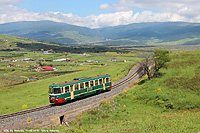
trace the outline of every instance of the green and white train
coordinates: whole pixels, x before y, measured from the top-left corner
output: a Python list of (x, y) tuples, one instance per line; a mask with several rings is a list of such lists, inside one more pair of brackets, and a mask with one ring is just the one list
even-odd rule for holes
[(53, 84), (54, 85), (49, 85), (49, 99), (50, 103), (63, 103), (69, 101), (73, 99), (81, 98), (87, 96), (97, 93), (107, 90), (111, 90), (112, 86), (110, 75), (106, 74), (107, 75), (99, 75), (91, 77), (74, 78), (74, 80), (61, 83)]

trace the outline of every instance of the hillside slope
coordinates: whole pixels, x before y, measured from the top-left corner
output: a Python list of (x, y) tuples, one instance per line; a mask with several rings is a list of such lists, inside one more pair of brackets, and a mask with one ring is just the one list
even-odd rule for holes
[(64, 126), (60, 127), (54, 127), (53, 129), (59, 130), (65, 132), (69, 132), (73, 131), (78, 132), (125, 132), (123, 133), (132, 132), (160, 132), (164, 133), (179, 132), (199, 132), (200, 126), (199, 120), (200, 116), (200, 94), (199, 96), (200, 88), (200, 60), (199, 62), (200, 51), (195, 52), (181, 52), (178, 54), (171, 54), (171, 60), (168, 64), (168, 69), (163, 69), (159, 72), (161, 72), (162, 76), (151, 80), (144, 79), (142, 82), (135, 86), (130, 88), (124, 88), (123, 92), (118, 96), (117, 96), (110, 101), (104, 99), (100, 106), (83, 113), (80, 113), (79, 115), (73, 122), (69, 123), (70, 129)]
[[(53, 42), (57, 43), (70, 45), (75, 44), (82, 44), (101, 41), (106, 41), (104, 40), (109, 39), (123, 41), (122, 39), (128, 40), (127, 44), (149, 44), (159, 43), (175, 41), (186, 39), (179, 44), (189, 45), (200, 44), (200, 23), (172, 22), (163, 22), (141, 23), (136, 23), (125, 25), (110, 27), (95, 29), (93, 29), (61, 23), (50, 21), (29, 21), (27, 22), (17, 22), (2, 24), (0, 24), (0, 34), (14, 35), (17, 36), (24, 37), (36, 40), (43, 41)], [(114, 45), (120, 43), (116, 41), (110, 44)]]
[(0, 34), (4, 34), (11, 35), (28, 38), (40, 41), (44, 41), (60, 43), (65, 44), (74, 44), (92, 41), (100, 40), (101, 37), (100, 36), (96, 31), (85, 27), (81, 27), (67, 24), (50, 21), (25, 21), (21, 22), (17, 22), (2, 24), (0, 26)]
[(130, 91), (131, 95), (135, 95), (136, 96), (132, 99), (137, 103), (138, 101), (139, 103), (152, 104), (157, 105), (163, 108), (164, 107), (169, 109), (182, 110), (198, 108), (200, 108), (200, 100), (199, 102), (200, 96), (200, 61), (199, 59), (200, 55), (200, 51), (195, 51), (191, 52), (182, 52), (178, 54), (173, 54), (169, 57), (171, 57), (171, 61), (167, 64), (167, 69), (163, 69), (159, 72), (163, 75), (158, 78), (148, 81), (150, 80), (143, 80), (143, 83), (139, 83), (141, 84), (136, 88)]

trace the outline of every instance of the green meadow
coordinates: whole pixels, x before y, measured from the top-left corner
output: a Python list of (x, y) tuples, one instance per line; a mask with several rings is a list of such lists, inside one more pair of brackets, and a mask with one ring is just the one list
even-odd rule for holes
[[(55, 53), (47, 55), (37, 52), (27, 52), (21, 56), (17, 55), (12, 52), (6, 54), (2, 53), (1, 54), (6, 56), (5, 59), (12, 59), (14, 55), (16, 59), (21, 59), (31, 57), (35, 60), (29, 61), (21, 61), (13, 62), (13, 67), (6, 67), (12, 62), (0, 62), (1, 75), (0, 76), (1, 81), (0, 90), (0, 106), (1, 104), (0, 113), (1, 115), (24, 110), (50, 104), (48, 97), (48, 86), (54, 83), (58, 83), (72, 80), (77, 77), (82, 77), (99, 75), (104, 74), (110, 74), (113, 82), (114, 82), (125, 76), (128, 72), (134, 65), (136, 62), (136, 57), (133, 57), (133, 54), (126, 55), (114, 53), (102, 53), (96, 54), (92, 53), (86, 56), (81, 54), (70, 54), (66, 56), (72, 60), (73, 61), (67, 62), (38, 61), (41, 58), (50, 59), (52, 60), (66, 57), (61, 53)], [(50, 65), (55, 67), (60, 70), (53, 72), (36, 72), (31, 70), (36, 69), (35, 65), (39, 62), (44, 65)], [(37, 80), (23, 83), (24, 77), (29, 78), (33, 77), (33, 76), (37, 77)], [(67, 73), (60, 74), (56, 74), (56, 72), (70, 71), (73, 70), (81, 70), (76, 72), (65, 74)], [(88, 63), (87, 60), (94, 60), (99, 62)], [(118, 61), (109, 61), (114, 58)], [(128, 62), (124, 62), (125, 59)], [(20, 67), (16, 67), (17, 64)]]
[(123, 133), (132, 132), (167, 132), (165, 133), (174, 132), (191, 132), (193, 133), (200, 132), (200, 98), (199, 94), (200, 90), (200, 51), (195, 51), (191, 52), (181, 52), (177, 54), (170, 54), (171, 61), (167, 63), (168, 69), (160, 69), (160, 76), (151, 80), (148, 80), (146, 75), (141, 82), (136, 85), (129, 88), (124, 88), (123, 92), (118, 96), (117, 96), (110, 101), (104, 100), (99, 107), (90, 110), (80, 114), (74, 121), (69, 123), (70, 128), (63, 126), (57, 127), (53, 127), (50, 129), (55, 129), (61, 132), (92, 132), (90, 133), (98, 132), (96, 133), (105, 132), (109, 133), (112, 132), (119, 132)]

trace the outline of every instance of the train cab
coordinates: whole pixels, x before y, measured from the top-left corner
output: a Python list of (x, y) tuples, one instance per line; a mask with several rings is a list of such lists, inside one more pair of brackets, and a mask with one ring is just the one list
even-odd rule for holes
[(58, 103), (65, 102), (65, 100), (62, 95), (62, 93), (63, 93), (61, 88), (56, 88), (50, 87), (49, 90), (49, 99), (50, 103)]

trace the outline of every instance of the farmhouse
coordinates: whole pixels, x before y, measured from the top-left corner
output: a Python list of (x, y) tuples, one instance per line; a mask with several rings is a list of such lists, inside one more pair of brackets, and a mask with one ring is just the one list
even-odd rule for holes
[(83, 53), (84, 56), (89, 56), (91, 54)]
[(45, 66), (41, 68), (40, 71), (52, 71), (59, 70), (57, 68), (49, 66)]
[(108, 61), (117, 61), (117, 59), (115, 58), (113, 58)]
[(54, 62), (61, 62), (70, 61), (70, 59), (66, 58), (61, 58), (63, 59), (58, 59), (52, 61)]
[(28, 61), (33, 59), (31, 58), (27, 58), (23, 59), (23, 61)]
[(14, 65), (15, 64), (11, 63), (6, 67), (14, 67)]
[(50, 50), (44, 51), (43, 55), (44, 54), (52, 54), (53, 52), (53, 50), (51, 48)]
[(97, 62), (99, 61), (91, 60), (87, 60), (88, 63), (92, 63)]
[(17, 62), (17, 60), (16, 59), (12, 59), (12, 60), (9, 61), (11, 62)]

